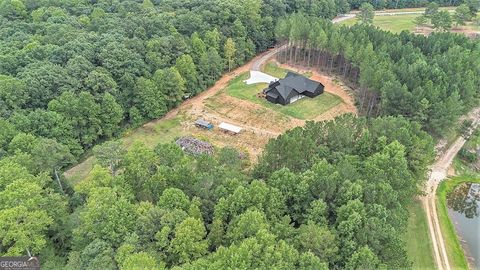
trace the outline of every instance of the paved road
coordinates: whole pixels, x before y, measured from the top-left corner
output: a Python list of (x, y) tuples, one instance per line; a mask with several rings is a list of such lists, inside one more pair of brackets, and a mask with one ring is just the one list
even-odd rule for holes
[[(437, 158), (436, 162), (431, 166), (431, 170), (425, 191), (425, 195), (422, 200), (427, 216), (428, 225), (434, 251), (434, 258), (438, 269), (443, 270), (449, 270), (451, 269), (439, 221), (435, 201), (436, 197), (435, 195), (439, 183), (447, 177), (447, 171), (456, 155), (460, 150), (466, 141), (466, 138), (460, 136), (450, 147), (439, 156)], [(480, 108), (476, 108), (469, 113), (465, 118), (473, 121), (472, 127), (466, 137), (470, 136), (473, 131), (480, 124)]]

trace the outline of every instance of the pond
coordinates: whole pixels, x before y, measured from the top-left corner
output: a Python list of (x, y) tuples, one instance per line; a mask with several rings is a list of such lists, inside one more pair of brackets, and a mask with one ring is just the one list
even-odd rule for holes
[(455, 226), (459, 239), (465, 251), (471, 266), (476, 269), (480, 269), (480, 188), (480, 184), (468, 183), (463, 183), (459, 185), (451, 192), (447, 196), (447, 203), (450, 217)]

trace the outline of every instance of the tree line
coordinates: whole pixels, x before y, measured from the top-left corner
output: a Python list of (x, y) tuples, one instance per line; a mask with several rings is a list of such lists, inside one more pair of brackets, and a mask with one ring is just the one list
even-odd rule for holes
[(452, 22), (455, 22), (456, 26), (464, 25), (468, 22), (474, 21), (477, 16), (480, 6), (480, 1), (472, 0), (458, 6), (452, 16), (448, 11), (442, 10), (441, 12), (439, 9), (439, 5), (435, 2), (430, 3), (426, 8), (424, 14), (414, 19), (414, 21), (417, 27), (420, 26), (425, 26), (428, 22), (432, 25), (434, 29), (438, 29), (446, 31), (452, 28)]
[[(0, 4), (0, 22), (2, 26), (0, 33), (0, 117), (12, 124), (17, 131), (55, 140), (68, 148), (74, 157), (78, 157), (97, 142), (117, 136), (126, 127), (135, 127), (147, 121), (161, 116), (187, 98), (211, 86), (224, 72), (241, 65), (258, 53), (275, 43), (274, 29), (278, 19), (294, 12), (300, 12), (315, 17), (330, 18), (357, 5), (355, 1), (329, 0), (303, 1), (282, 0), (204, 1), (133, 1), (103, 1), (87, 2), (75, 0), (57, 1), (2, 0)], [(1, 151), (5, 152), (6, 145), (0, 145)]]
[[(433, 153), (433, 141), (423, 130), (439, 132), (476, 100), (479, 46), (463, 37), (447, 34), (418, 37), (405, 33), (395, 35), (367, 26), (337, 28), (317, 17), (329, 18), (337, 14), (340, 1), (245, 0), (241, 1), (156, 1), (0, 0), (0, 256), (40, 255), (43, 269), (130, 269), (140, 266), (150, 269), (245, 268), (249, 269), (402, 268), (409, 266), (401, 234), (405, 227), (408, 203), (417, 192)], [(258, 164), (250, 171), (246, 161), (234, 148), (217, 149), (215, 156), (188, 156), (175, 144), (160, 145), (151, 149), (139, 143), (126, 150), (118, 140), (96, 145), (121, 133), (123, 127), (134, 127), (149, 119), (161, 116), (184, 99), (209, 87), (224, 72), (240, 65), (275, 42), (275, 38), (290, 45), (287, 51), (279, 56), (280, 60), (309, 65), (340, 74), (359, 87), (358, 104), (364, 115), (381, 116), (377, 119), (347, 116), (329, 122), (313, 123), (290, 131), (269, 143)], [(64, 180), (60, 170), (74, 162), (86, 149), (92, 149), (98, 163), (86, 179), (75, 185)], [(293, 12), (292, 17), (275, 22)]]
[(478, 41), (469, 39), (464, 36), (450, 33), (434, 33), (427, 37), (410, 33), (405, 31), (398, 35), (363, 24), (358, 24), (351, 27), (333, 25), (329, 22), (312, 18), (299, 13), (280, 20), (276, 27), (276, 36), (278, 43), (287, 44), (287, 49), (277, 56), (278, 61), (307, 66), (340, 75), (355, 88), (357, 107), (362, 114), (372, 117), (387, 115), (400, 115), (420, 123), (426, 131), (439, 135), (443, 134), (454, 124), (458, 117), (478, 103), (480, 84), (480, 79), (477, 75), (480, 65), (480, 52)]
[[(478, 6), (478, 0), (340, 0), (338, 5), (346, 7), (345, 10), (354, 9), (358, 9), (364, 4), (369, 4), (376, 9), (389, 9), (412, 8), (425, 7), (430, 3), (434, 2), (442, 6), (455, 6), (460, 5), (466, 3), (476, 3)], [(342, 10), (344, 13), (346, 12)]]
[(189, 156), (174, 144), (161, 144), (152, 149), (138, 142), (127, 150), (120, 141), (110, 141), (93, 148), (97, 163), (86, 179), (73, 186), (64, 185), (64, 195), (59, 193), (57, 183), (46, 174), (25, 166), (18, 157), (35, 150), (39, 145), (17, 138), (9, 144), (18, 146), (15, 155), (0, 160), (0, 224), (1, 254), (9, 255), (35, 254), (42, 258), (42, 269), (300, 269), (376, 269), (407, 268), (411, 265), (406, 255), (403, 237), (408, 215), (407, 207), (419, 191), (428, 165), (434, 157), (434, 141), (419, 125), (401, 117), (386, 117), (373, 120), (346, 115), (331, 121), (312, 123), (289, 131), (268, 143), (258, 163), (251, 172), (247, 170), (248, 162), (236, 149), (219, 148), (214, 155)]

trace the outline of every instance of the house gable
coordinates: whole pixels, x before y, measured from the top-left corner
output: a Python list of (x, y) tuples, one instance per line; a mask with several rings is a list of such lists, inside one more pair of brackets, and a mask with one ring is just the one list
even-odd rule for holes
[[(268, 88), (263, 91), (267, 100), (273, 103), (279, 103), (284, 105), (289, 104), (292, 98), (297, 96), (302, 95), (312, 98), (322, 93), (323, 93), (324, 86), (320, 83), (309, 79), (301, 75), (292, 72), (288, 72), (285, 78), (279, 80), (275, 82), (270, 83)], [(297, 98), (293, 99), (297, 101)]]

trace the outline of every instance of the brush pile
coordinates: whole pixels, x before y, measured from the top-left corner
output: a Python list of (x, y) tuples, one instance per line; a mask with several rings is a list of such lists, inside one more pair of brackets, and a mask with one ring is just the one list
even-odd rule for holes
[(214, 151), (214, 148), (210, 143), (203, 141), (197, 139), (192, 137), (182, 137), (176, 140), (176, 144), (180, 146), (184, 152), (194, 155), (198, 155), (205, 154), (212, 155)]

